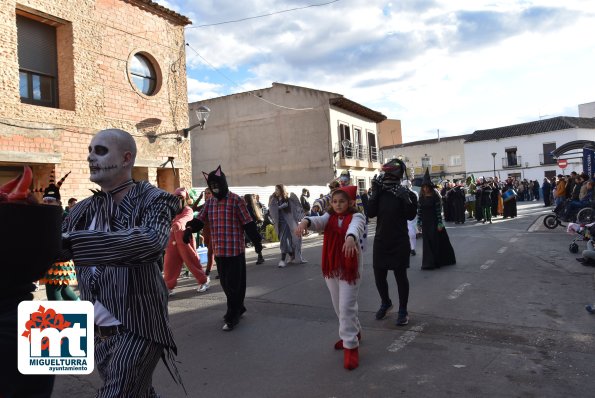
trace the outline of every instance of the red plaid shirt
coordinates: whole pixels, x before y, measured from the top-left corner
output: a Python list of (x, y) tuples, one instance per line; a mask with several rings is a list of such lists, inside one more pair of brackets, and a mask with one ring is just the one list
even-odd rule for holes
[(203, 208), (196, 218), (203, 222), (208, 221), (210, 226), (211, 238), (211, 242), (216, 257), (233, 257), (245, 252), (245, 245), (243, 225), (253, 221), (248, 211), (244, 200), (230, 191), (227, 196), (220, 200), (213, 196), (205, 204)]

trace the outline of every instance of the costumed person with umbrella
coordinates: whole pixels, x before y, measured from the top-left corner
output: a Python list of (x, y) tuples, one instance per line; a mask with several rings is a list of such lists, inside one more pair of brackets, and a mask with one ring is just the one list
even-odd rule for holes
[(407, 275), (407, 270), (410, 262), (411, 248), (408, 231), (407, 221), (415, 219), (417, 206), (417, 197), (414, 192), (401, 185), (401, 181), (406, 172), (406, 165), (400, 159), (393, 159), (382, 166), (382, 173), (372, 180), (372, 191), (368, 204), (368, 214), (369, 218), (377, 217), (377, 223), (373, 249), (373, 264), (375, 283), (381, 299), (381, 305), (376, 314), (377, 321), (383, 319), (392, 307), (392, 302), (389, 295), (387, 276), (389, 271), (393, 272), (397, 284), (399, 300), (399, 310), (396, 325), (401, 326), (408, 324), (409, 320), (408, 313), (409, 283)]
[(456, 263), (455, 253), (450, 243), (448, 235), (444, 226), (442, 218), (441, 199), (439, 194), (431, 180), (428, 168), (422, 181), (418, 209), (418, 228), (422, 230), (423, 246), (423, 250), (422, 269), (433, 269), (448, 265), (452, 265)]

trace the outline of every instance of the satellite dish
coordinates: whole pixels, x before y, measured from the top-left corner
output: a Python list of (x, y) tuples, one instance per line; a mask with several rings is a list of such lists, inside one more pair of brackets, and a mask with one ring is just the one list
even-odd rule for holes
[(351, 143), (349, 140), (346, 139), (341, 141), (341, 144), (344, 149), (346, 149), (350, 147)]

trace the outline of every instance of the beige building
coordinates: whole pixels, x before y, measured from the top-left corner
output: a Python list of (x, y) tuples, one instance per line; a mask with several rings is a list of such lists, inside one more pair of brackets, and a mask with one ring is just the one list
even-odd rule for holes
[(387, 119), (378, 124), (378, 129), (379, 147), (382, 148), (399, 145), (402, 144), (402, 138), (401, 121), (394, 119)]
[(272, 193), (274, 185), (281, 183), (292, 186), (292, 190), (299, 196), (299, 187), (308, 187), (314, 197), (328, 190), (326, 185), (344, 170), (349, 170), (354, 184), (358, 184), (362, 190), (370, 187), (370, 180), (380, 166), (377, 124), (387, 118), (382, 114), (335, 93), (273, 82), (272, 87), (215, 98), (190, 104), (190, 125), (196, 124), (198, 119), (194, 111), (201, 106), (207, 106), (211, 111), (205, 130), (194, 130), (191, 134), (193, 186), (206, 186), (201, 171), (211, 171), (220, 164), (227, 176), (229, 185), (238, 193), (248, 192), (258, 193), (266, 198)]
[(415, 177), (421, 177), (425, 172), (428, 167), (432, 177), (440, 179), (456, 179), (465, 177), (465, 155), (464, 144), (465, 140), (469, 135), (456, 136), (410, 142), (399, 145), (383, 147), (382, 152), (383, 161), (387, 161), (392, 158), (400, 157), (404, 160), (408, 167), (408, 171), (413, 173)]
[[(90, 181), (86, 159), (91, 136), (101, 129), (118, 127), (134, 135), (139, 150), (134, 175), (134, 179), (147, 180), (169, 191), (180, 185), (189, 185), (191, 181), (189, 141), (183, 139), (182, 130), (188, 126), (184, 26), (191, 23), (187, 18), (147, 0), (6, 0), (0, 3), (0, 171), (0, 183), (20, 173), (24, 164), (32, 166), (35, 176), (32, 188), (47, 186), (50, 173), (55, 172), (58, 178), (68, 172), (73, 171), (61, 190), (63, 198), (89, 196), (89, 188), (97, 188)], [(165, 168), (159, 167), (170, 159)], [(172, 163), (178, 167), (174, 173)]]

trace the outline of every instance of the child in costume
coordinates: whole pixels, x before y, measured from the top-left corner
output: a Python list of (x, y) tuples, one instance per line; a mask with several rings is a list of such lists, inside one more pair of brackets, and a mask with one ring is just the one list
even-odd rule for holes
[(298, 225), (296, 233), (303, 234), (309, 228), (318, 231), (324, 231), (324, 236), (322, 254), (322, 272), (331, 296), (332, 302), (339, 321), (339, 335), (341, 339), (335, 343), (335, 349), (344, 351), (344, 367), (349, 370), (357, 368), (359, 363), (359, 341), (361, 337), (361, 327), (358, 317), (358, 306), (357, 299), (363, 266), (363, 253), (366, 223), (365, 216), (357, 211), (355, 207), (357, 186), (345, 186), (332, 192), (330, 209), (323, 216), (313, 217), (305, 217)]
[(182, 242), (187, 222), (193, 219), (193, 212), (189, 202), (189, 194), (185, 188), (181, 187), (174, 192), (174, 196), (179, 198), (182, 209), (172, 222), (170, 235), (164, 261), (164, 279), (170, 295), (174, 295), (173, 290), (177, 284), (177, 279), (179, 275), (183, 264), (185, 264), (193, 274), (199, 285), (196, 292), (201, 293), (206, 292), (209, 288), (210, 279), (203, 270), (196, 249), (195, 239), (192, 236), (189, 243)]
[[(76, 275), (73, 260), (69, 260), (53, 263), (40, 280), (39, 283), (46, 286), (46, 295), (48, 300), (63, 301), (61, 300), (72, 301), (77, 301), (79, 298), (70, 286), (76, 283)], [(69, 171), (56, 185), (54, 181), (53, 173), (50, 179), (50, 184), (43, 192), (43, 203), (48, 205), (61, 206), (61, 196), (59, 190), (65, 180), (70, 173)]]

